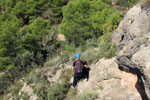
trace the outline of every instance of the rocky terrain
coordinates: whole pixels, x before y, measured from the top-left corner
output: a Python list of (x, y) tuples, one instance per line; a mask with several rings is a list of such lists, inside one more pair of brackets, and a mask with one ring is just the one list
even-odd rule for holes
[[(115, 32), (113, 36), (113, 42), (116, 44), (117, 48), (117, 56), (111, 59), (101, 59), (95, 64), (89, 65), (90, 70), (89, 79), (88, 81), (83, 80), (79, 81), (75, 90), (77, 90), (77, 96), (80, 96), (79, 97), (84, 93), (95, 92), (98, 96), (96, 100), (150, 100), (150, 5), (149, 0), (145, 0), (144, 2), (138, 4), (129, 10)], [(58, 81), (62, 78), (61, 73), (66, 69), (71, 69), (72, 67), (72, 61), (67, 62), (67, 63), (60, 65), (58, 69), (55, 74), (52, 74), (51, 67), (46, 68), (36, 73), (40, 73), (44, 74), (50, 85), (55, 82), (60, 82)], [(29, 84), (28, 86), (26, 82), (22, 82), (24, 83), (22, 87), (21, 88), (20, 93), (25, 93), (29, 96), (29, 100), (37, 100), (38, 98), (31, 86)], [(57, 40), (61, 40), (63, 41), (65, 40), (64, 36), (58, 36)], [(12, 100), (12, 98), (9, 98), (9, 100)], [(72, 83), (72, 80), (69, 82)], [(66, 97), (67, 99), (67, 94)]]
[(91, 69), (90, 74), (89, 81), (83, 81), (79, 83), (77, 87), (78, 93), (78, 95), (80, 95), (87, 92), (96, 92), (96, 93), (98, 96), (99, 97), (95, 100), (142, 100), (142, 99), (137, 89), (138, 85), (139, 85), (138, 83), (137, 76), (133, 74), (127, 72), (121, 71), (118, 68), (118, 66), (115, 61), (115, 58), (114, 58), (106, 60), (104, 59), (99, 60), (97, 63), (90, 66)]
[(119, 66), (119, 68), (125, 71), (133, 73), (137, 75), (138, 76), (138, 80), (141, 86), (140, 92), (142, 96), (143, 100), (149, 100), (150, 98), (150, 5), (149, 7), (150, 3), (149, 0), (143, 0), (143, 2), (137, 5), (130, 9), (124, 18), (124, 20), (122, 21), (114, 34), (113, 39), (114, 42), (117, 46), (117, 62)]
[[(83, 80), (79, 81), (77, 85), (75, 90), (73, 90), (77, 92), (77, 97), (79, 97), (86, 93), (92, 93), (92, 92), (96, 93), (97, 97), (97, 99), (95, 100), (142, 100), (142, 98), (139, 92), (140, 87), (141, 89), (139, 82), (138, 83), (138, 78), (136, 74), (134, 74), (119, 70), (118, 68), (118, 64), (116, 62), (116, 58), (108, 59), (103, 59), (105, 58), (101, 59), (95, 64), (88, 66), (90, 69), (89, 76), (89, 80), (87, 81)], [(72, 62), (68, 62), (65, 64), (61, 65), (57, 72), (51, 78), (47, 78), (50, 83), (59, 81), (62, 76), (61, 77), (61, 72), (66, 69), (71, 69)], [(34, 93), (31, 85), (27, 85), (25, 82), (23, 86), (21, 89), (19, 94), (21, 95), (21, 93), (25, 93), (29, 96), (29, 100), (37, 100), (38, 96)], [(46, 68), (44, 73), (47, 75), (49, 74), (49, 71), (45, 71), (50, 69)], [(73, 77), (70, 82), (71, 84), (73, 80)], [(14, 100), (11, 98), (9, 98), (9, 100)], [(68, 99), (66, 100), (70, 100), (72, 99)], [(89, 100), (91, 100), (90, 98)]]

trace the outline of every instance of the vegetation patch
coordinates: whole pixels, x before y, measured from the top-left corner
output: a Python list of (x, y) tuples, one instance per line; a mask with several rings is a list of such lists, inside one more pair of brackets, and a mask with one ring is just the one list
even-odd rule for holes
[(104, 34), (103, 27), (105, 25), (111, 25), (111, 29), (113, 29), (118, 25), (121, 20), (122, 19), (120, 14), (116, 9), (112, 8), (111, 7), (111, 6), (105, 3), (101, 0), (91, 0), (93, 1), (87, 0), (72, 0), (74, 1), (70, 1), (67, 5), (63, 7), (63, 17), (62, 24), (60, 28), (60, 33), (64, 34), (66, 37), (68, 42), (76, 45), (77, 46), (85, 44), (86, 40), (90, 39), (91, 38), (95, 38), (95, 39)]
[(94, 92), (90, 92), (88, 93), (84, 93), (84, 94), (79, 96), (78, 99), (79, 100), (95, 100), (97, 98), (97, 94)]
[(34, 83), (34, 91), (37, 95), (38, 96), (38, 100), (63, 100), (61, 99), (65, 98), (65, 94), (66, 94), (70, 86), (69, 82), (72, 74), (71, 75), (71, 70), (67, 69), (68, 70), (64, 70), (61, 75), (59, 82), (57, 82), (51, 83), (42, 76), (40, 77), (42, 78), (38, 79), (39, 81), (38, 83)]

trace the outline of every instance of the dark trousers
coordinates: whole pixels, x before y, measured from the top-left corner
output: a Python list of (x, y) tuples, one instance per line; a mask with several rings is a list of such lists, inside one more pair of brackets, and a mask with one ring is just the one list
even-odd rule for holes
[(74, 88), (75, 87), (77, 83), (78, 80), (82, 78), (84, 78), (84, 74), (82, 73), (76, 73), (74, 74), (73, 83)]
[(73, 83), (74, 88), (75, 87), (77, 83), (77, 81), (83, 78), (84, 78), (88, 79), (89, 77), (89, 69), (88, 68), (84, 68), (83, 71), (83, 73), (76, 73), (74, 74)]

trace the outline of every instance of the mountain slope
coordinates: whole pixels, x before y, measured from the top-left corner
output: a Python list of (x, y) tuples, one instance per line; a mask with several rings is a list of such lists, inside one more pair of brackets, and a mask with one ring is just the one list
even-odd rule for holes
[(130, 73), (124, 72), (119, 70), (118, 67), (118, 66), (115, 61), (115, 58), (111, 58), (113, 59), (106, 59), (108, 60), (103, 59), (99, 60), (96, 64), (91, 65), (90, 68), (91, 68), (89, 81), (86, 82), (86, 81), (79, 82), (78, 86), (77, 87), (78, 92), (77, 93), (79, 96), (85, 93), (91, 92), (95, 92), (98, 96), (99, 97), (95, 100), (142, 100), (140, 95), (137, 89), (138, 84), (137, 80), (137, 76)]

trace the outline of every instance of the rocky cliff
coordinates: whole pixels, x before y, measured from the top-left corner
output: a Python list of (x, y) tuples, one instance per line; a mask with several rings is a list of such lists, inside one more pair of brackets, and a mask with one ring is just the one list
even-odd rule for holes
[(136, 74), (138, 76), (138, 80), (141, 86), (141, 87), (139, 90), (143, 99), (144, 100), (150, 100), (150, 0), (146, 0), (141, 3), (138, 4), (129, 10), (127, 14), (125, 16), (123, 21), (122, 21), (114, 34), (113, 38), (113, 42), (117, 45), (117, 62), (119, 66), (120, 69)]
[[(113, 59), (106, 59), (108, 60), (102, 59), (100, 59), (97, 63), (90, 66), (91, 69), (90, 74), (89, 81), (85, 82), (87, 81), (78, 82), (80, 83), (77, 85), (78, 94), (79, 96), (85, 93), (90, 92), (96, 92), (96, 93), (98, 96), (96, 100), (142, 100), (142, 99), (136, 87), (140, 87), (139, 86), (137, 79), (137, 76), (133, 74), (127, 72), (121, 71), (118, 68), (118, 66), (115, 61), (115, 58), (111, 58)], [(88, 99), (86, 100), (90, 100), (92, 99)]]

